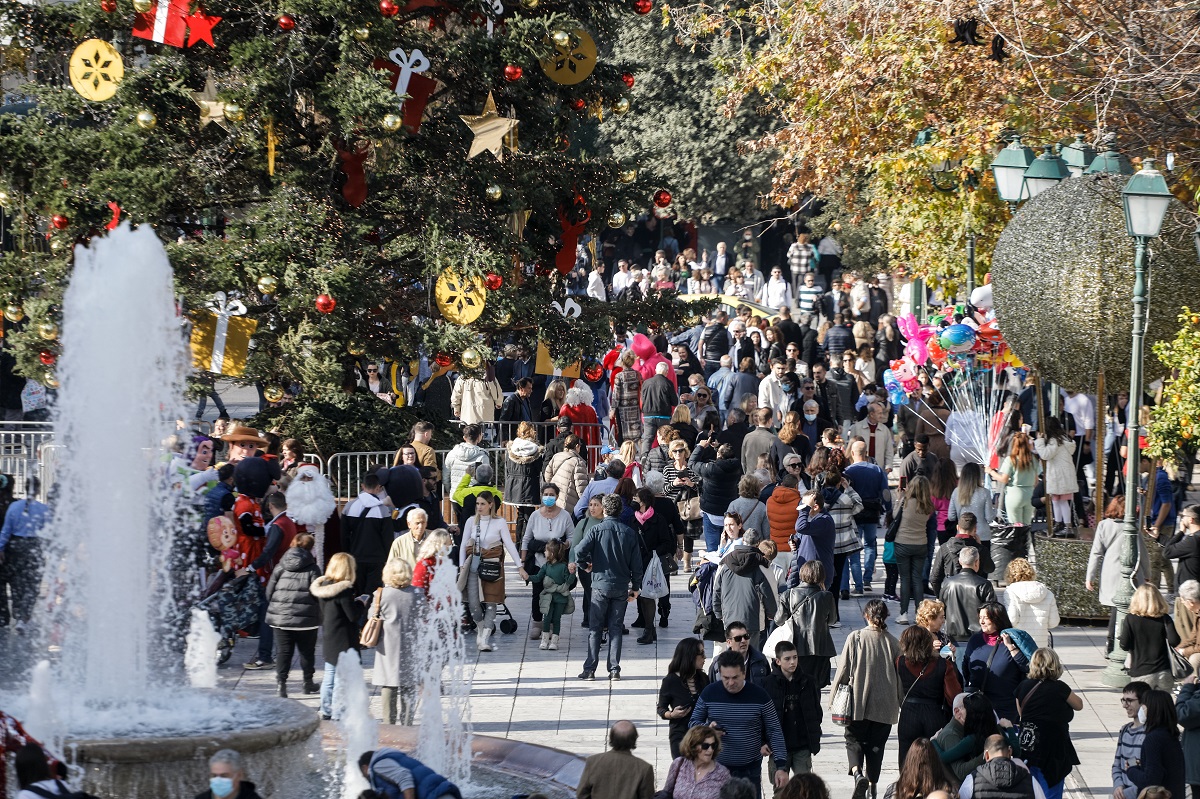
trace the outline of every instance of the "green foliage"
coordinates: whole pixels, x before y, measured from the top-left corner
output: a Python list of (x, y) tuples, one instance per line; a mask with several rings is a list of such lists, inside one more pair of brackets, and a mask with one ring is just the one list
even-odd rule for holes
[(1191, 464), (1189, 453), (1194, 454), (1200, 444), (1200, 314), (1185, 306), (1178, 318), (1180, 328), (1173, 340), (1156, 342), (1153, 346), (1154, 354), (1171, 375), (1164, 381), (1161, 402), (1152, 408), (1147, 452), (1153, 457)]
[[(353, 362), (351, 342), (364, 345), (367, 357), (408, 362), (417, 352), (457, 354), (470, 344), (490, 353), (513, 333), (552, 340), (556, 354), (593, 352), (609, 343), (608, 322), (675, 324), (685, 312), (665, 302), (591, 309), (578, 320), (561, 320), (551, 304), (566, 292), (553, 267), (563, 229), (560, 213), (598, 233), (610, 211), (642, 209), (657, 183), (620, 184), (617, 161), (583, 154), (563, 142), (581, 140), (594, 126), (587, 109), (608, 107), (629, 93), (619, 76), (631, 68), (606, 54), (619, 29), (636, 19), (627, 3), (556, 0), (530, 10), (508, 2), (491, 36), (475, 18), (492, 5), (470, 0), (415, 5), (392, 18), (382, 17), (374, 0), (290, 0), (285, 10), (297, 20), (293, 31), (277, 27), (278, 4), (241, 0), (205, 0), (204, 13), (223, 18), (212, 31), (217, 46), (171, 47), (129, 35), (136, 16), (129, 0), (107, 15), (95, 3), (45, 4), (0, 0), (2, 28), (29, 57), (28, 112), (7, 114), (0, 130), (0, 189), (7, 192), (17, 253), (8, 255), (0, 272), (0, 303), (22, 303), (27, 319), (10, 332), (22, 374), (45, 377), (36, 353), (45, 344), (25, 331), (47, 320), (59, 321), (73, 243), (104, 227), (114, 200), (133, 224), (152, 224), (168, 246), (183, 312), (197, 311), (216, 290), (240, 295), (258, 326), (243, 383), (302, 384), (306, 394), (326, 395), (341, 385)], [(371, 65), (396, 49), (423, 51), (437, 84), (418, 130), (387, 131), (382, 119), (399, 110), (385, 71)], [(92, 37), (113, 41), (124, 56), (126, 74), (113, 100), (92, 104), (75, 93), (56, 71), (80, 41)], [(484, 315), (463, 329), (438, 312), (431, 286), (446, 268), (468, 275), (499, 274), (504, 286), (488, 293)], [(551, 31), (585, 29), (601, 48), (592, 76), (572, 87), (553, 83), (538, 62), (553, 51)], [(479, 115), (490, 92), (501, 115), (518, 118), (519, 149), (466, 158), (473, 135), (459, 117)], [(240, 104), (245, 118), (202, 127), (195, 97), (211, 75), (221, 102)], [(368, 197), (356, 208), (343, 197), (343, 155), (365, 150)], [(330, 314), (317, 313), (313, 299), (322, 292), (334, 296), (338, 307)], [(518, 211), (532, 211), (523, 235), (515, 235), (510, 218)], [(158, 124), (148, 131), (135, 124), (139, 111), (153, 112)], [(268, 297), (257, 288), (260, 278), (274, 278), (280, 287)], [(520, 81), (504, 80), (507, 63), (524, 68)], [(276, 136), (273, 176), (270, 172), (268, 125)], [(70, 218), (65, 231), (49, 229), (54, 214)], [(499, 201), (487, 197), (492, 184), (503, 190)]]
[(758, 116), (750, 99), (727, 117), (720, 62), (732, 55), (728, 42), (720, 37), (705, 37), (697, 41), (683, 42), (673, 30), (650, 16), (627, 23), (614, 47), (614, 57), (636, 64), (635, 84), (630, 94), (634, 112), (625, 116), (607, 116), (601, 125), (602, 143), (619, 159), (649, 170), (672, 186), (673, 204), (682, 215), (740, 221), (758, 216), (762, 198), (771, 188), (770, 165), (774, 155), (769, 151), (747, 152), (739, 145), (759, 138), (771, 130), (770, 120)]
[(843, 269), (864, 274), (885, 273), (889, 271), (889, 260), (878, 227), (877, 217), (869, 213), (866, 206), (852, 199), (846, 192), (836, 191), (822, 198), (824, 204), (820, 213), (808, 220), (808, 228), (812, 231), (814, 243), (819, 236), (832, 232), (844, 249), (842, 259)]

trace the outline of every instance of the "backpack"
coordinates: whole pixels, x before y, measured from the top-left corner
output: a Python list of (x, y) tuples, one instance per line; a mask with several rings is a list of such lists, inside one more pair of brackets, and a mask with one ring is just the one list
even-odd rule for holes
[(689, 588), (693, 593), (693, 600), (700, 612), (706, 614), (713, 614), (713, 606), (714, 580), (718, 565), (705, 561), (694, 572)]
[(74, 791), (59, 780), (54, 780), (58, 789), (58, 793), (51, 793), (45, 789), (34, 786), (28, 786), (25, 790), (47, 799), (99, 799), (95, 796), (83, 791)]

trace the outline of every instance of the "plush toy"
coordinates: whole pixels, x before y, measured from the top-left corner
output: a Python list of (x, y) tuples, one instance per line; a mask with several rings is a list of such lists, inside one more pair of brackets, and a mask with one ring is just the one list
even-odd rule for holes
[(676, 374), (670, 359), (658, 351), (650, 338), (643, 334), (637, 332), (632, 339), (632, 349), (638, 358), (634, 366), (641, 375), (643, 380), (647, 380), (655, 376), (655, 371), (658, 363), (662, 362), (667, 364), (668, 370), (666, 375), (674, 387), (678, 390)]

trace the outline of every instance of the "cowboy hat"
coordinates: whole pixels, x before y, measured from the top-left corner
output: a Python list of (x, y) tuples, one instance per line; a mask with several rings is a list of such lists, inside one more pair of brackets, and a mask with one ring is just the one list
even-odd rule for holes
[(221, 436), (222, 440), (228, 442), (251, 442), (256, 443), (264, 447), (268, 445), (267, 441), (259, 436), (257, 430), (243, 426), (235, 426), (228, 432)]

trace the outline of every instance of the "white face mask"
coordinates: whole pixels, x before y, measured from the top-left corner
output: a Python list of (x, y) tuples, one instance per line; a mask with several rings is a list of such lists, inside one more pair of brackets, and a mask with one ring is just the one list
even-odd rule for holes
[(1145, 706), (1141, 706), (1138, 710), (1136, 717), (1138, 724), (1144, 725), (1146, 723), (1147, 715)]

